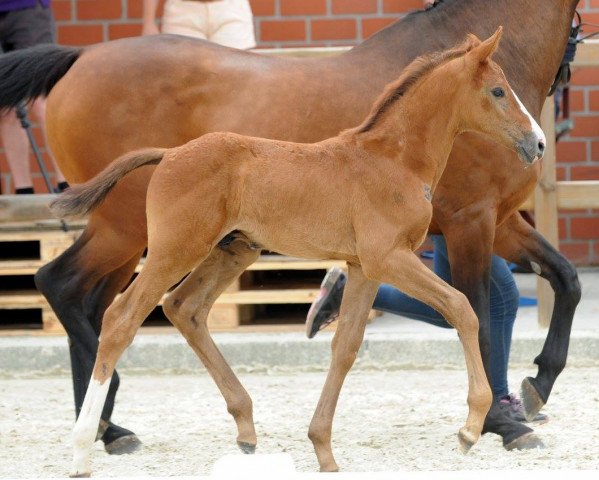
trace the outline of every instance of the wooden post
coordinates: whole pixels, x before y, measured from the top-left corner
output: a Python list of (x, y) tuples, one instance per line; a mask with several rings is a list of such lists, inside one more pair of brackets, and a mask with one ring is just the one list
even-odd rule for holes
[[(555, 128), (555, 115), (554, 96), (546, 100), (541, 116), (541, 125), (546, 136), (547, 142), (545, 154), (543, 160), (540, 178), (535, 191), (535, 198), (534, 207), (536, 228), (552, 246), (558, 249), (558, 221), (557, 198)], [(545, 329), (549, 326), (554, 302), (554, 293), (547, 280), (538, 277), (537, 284), (538, 310), (538, 324)]]

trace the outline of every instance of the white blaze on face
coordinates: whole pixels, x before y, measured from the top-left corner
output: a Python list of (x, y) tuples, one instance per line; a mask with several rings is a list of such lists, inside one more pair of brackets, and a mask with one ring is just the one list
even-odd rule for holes
[(512, 89), (512, 93), (524, 115), (528, 117), (531, 125), (531, 128), (540, 141), (545, 145), (546, 143), (546, 139), (545, 135), (543, 131), (539, 125), (530, 114), (517, 95)]

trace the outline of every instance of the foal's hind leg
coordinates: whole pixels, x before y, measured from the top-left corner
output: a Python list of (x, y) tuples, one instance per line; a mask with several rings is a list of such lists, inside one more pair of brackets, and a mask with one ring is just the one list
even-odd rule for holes
[(332, 355), (330, 368), (320, 398), (310, 425), (308, 435), (314, 446), (321, 472), (333, 472), (338, 470), (332, 451), (331, 443), (332, 421), (339, 396), (345, 377), (353, 364), (363, 339), (364, 332), (369, 312), (375, 298), (379, 283), (367, 279), (359, 266), (350, 265), (342, 302), (337, 329), (332, 344)]
[(228, 412), (232, 415), (237, 425), (238, 433), (237, 442), (243, 453), (254, 453), (257, 442), (252, 413), (252, 400), (212, 340), (206, 323), (209, 312), (218, 297), (232, 281), (239, 277), (242, 272), (258, 258), (259, 250), (251, 247), (247, 241), (237, 238), (230, 245), (214, 248), (207, 259), (192, 271), (186, 279), (168, 296), (163, 305), (164, 312), (172, 323), (180, 330), (196, 353), (214, 380), (225, 400)]
[(203, 253), (199, 244), (192, 245), (187, 249), (181, 249), (172, 241), (165, 244), (156, 246), (149, 254), (145, 265), (140, 274), (121, 296), (107, 309), (103, 320), (102, 333), (92, 376), (79, 417), (74, 429), (74, 450), (72, 476), (89, 476), (90, 472), (89, 456), (96, 434), (101, 413), (108, 390), (109, 382), (117, 362), (124, 350), (131, 342), (139, 327), (167, 290), (192, 268), (196, 261), (201, 261), (208, 252), (206, 248)]
[[(468, 376), (468, 398), (469, 412), (465, 426), (459, 430), (460, 446), (464, 452), (468, 451), (481, 435), (485, 418), (492, 402), (492, 395), (483, 365), (478, 340), (478, 320), (466, 297), (445, 282), (423, 264), (413, 252), (409, 251), (394, 250), (383, 262), (375, 264), (364, 263), (363, 267), (368, 276), (392, 285), (408, 295), (427, 304), (436, 310), (457, 330), (463, 346)], [(377, 258), (367, 254), (364, 258)]]

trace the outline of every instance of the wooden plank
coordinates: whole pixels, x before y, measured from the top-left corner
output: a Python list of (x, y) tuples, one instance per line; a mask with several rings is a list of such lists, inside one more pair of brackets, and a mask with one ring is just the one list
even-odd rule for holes
[[(309, 260), (281, 255), (264, 254), (253, 264), (248, 267), (246, 271), (261, 271), (284, 270), (327, 270), (336, 266), (343, 269), (346, 269), (346, 262), (341, 260)], [(136, 272), (140, 272), (146, 259), (142, 259), (136, 268)]]
[(346, 262), (341, 260), (308, 260), (280, 255), (271, 255), (267, 254), (261, 256), (258, 261), (251, 265), (247, 270), (255, 271), (278, 270), (310, 270), (329, 269), (333, 267), (346, 268)]
[(217, 299), (216, 304), (232, 303), (237, 304), (294, 304), (311, 303), (319, 292), (318, 288), (314, 289), (279, 289), (249, 290), (242, 290), (238, 292), (228, 293), (224, 293)]
[(67, 231), (65, 232), (62, 225), (59, 220), (49, 219), (43, 220), (24, 222), (20, 222), (0, 223), (0, 241), (19, 241), (40, 240), (44, 238), (53, 238), (67, 234), (80, 234), (82, 230), (85, 226), (85, 222), (81, 221), (73, 222), (67, 222)]
[(599, 209), (599, 180), (589, 180), (585, 181), (563, 181), (557, 183), (557, 192), (558, 208), (563, 209), (571, 209), (594, 208)]
[(46, 263), (46, 261), (30, 259), (24, 260), (12, 260), (4, 260), (0, 261), (0, 276), (15, 275), (31, 275), (36, 273), (38, 269)]
[[(558, 221), (557, 198), (556, 165), (555, 120), (554, 99), (551, 97), (546, 100), (541, 116), (541, 123), (547, 138), (547, 143), (540, 176), (539, 182), (535, 190), (535, 223), (537, 229), (551, 245), (558, 249)], [(538, 278), (537, 283), (538, 313), (538, 322), (541, 327), (549, 327), (554, 301), (554, 293), (546, 279)]]
[(577, 50), (575, 58), (571, 65), (574, 67), (590, 67), (599, 66), (599, 40), (591, 39), (592, 40), (587, 40), (577, 46)]
[[(304, 288), (302, 289), (271, 289), (245, 290), (225, 292), (217, 299), (216, 304), (232, 304), (241, 305), (270, 304), (284, 304), (288, 303), (292, 304), (311, 303), (320, 290), (317, 288)], [(0, 291), (0, 308), (17, 309), (39, 308), (46, 307), (47, 304), (43, 296), (35, 290), (16, 290), (14, 291)]]
[[(570, 210), (590, 208), (599, 209), (599, 180), (589, 180), (585, 181), (560, 181), (556, 182), (557, 209)], [(521, 207), (522, 210), (533, 210), (535, 205), (534, 196), (532, 196)]]
[(66, 333), (62, 325), (52, 309), (48, 306), (43, 308), (42, 309), (42, 327), (44, 332), (53, 334)]
[(0, 195), (0, 222), (4, 223), (7, 222), (40, 220), (53, 218), (49, 208), (49, 203), (58, 196), (55, 194), (33, 194), (29, 195)]
[(341, 46), (337, 47), (312, 47), (304, 48), (306, 47), (292, 48), (260, 48), (251, 50), (255, 53), (278, 56), (293, 57), (324, 57), (337, 55), (349, 51), (352, 47)]
[(43, 296), (35, 290), (15, 290), (13, 291), (0, 291), (0, 308), (7, 309), (27, 309), (47, 307), (48, 305)]

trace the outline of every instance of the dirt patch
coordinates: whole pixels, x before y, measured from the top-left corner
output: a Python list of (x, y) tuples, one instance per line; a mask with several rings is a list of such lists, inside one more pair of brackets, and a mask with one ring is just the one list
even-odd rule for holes
[[(599, 469), (599, 368), (565, 369), (544, 412), (550, 415), (552, 421), (536, 429), (548, 449), (506, 453), (498, 436), (486, 435), (466, 457), (458, 452), (456, 435), (466, 416), (466, 374), (458, 370), (412, 371), (357, 371), (351, 373), (342, 392), (333, 431), (333, 448), (340, 467), (346, 471), (521, 469)], [(221, 396), (207, 374), (172, 376), (139, 376), (123, 375), (114, 420), (137, 433), (145, 444), (143, 450), (127, 457), (111, 457), (104, 452), (101, 443), (96, 443), (92, 463), (95, 474), (106, 476), (160, 475), (208, 475), (213, 462), (224, 454), (237, 452), (234, 423), (227, 413)], [(71, 449), (70, 442), (73, 419), (71, 380), (67, 377), (38, 379), (0, 379), (0, 477), (52, 477), (65, 475), (69, 470)], [(324, 373), (296, 373), (292, 374), (241, 374), (241, 379), (254, 401), (259, 453), (289, 452), (299, 471), (317, 471), (317, 462), (307, 435), (307, 429), (325, 377)], [(534, 371), (511, 371), (514, 388), (525, 375)]]

